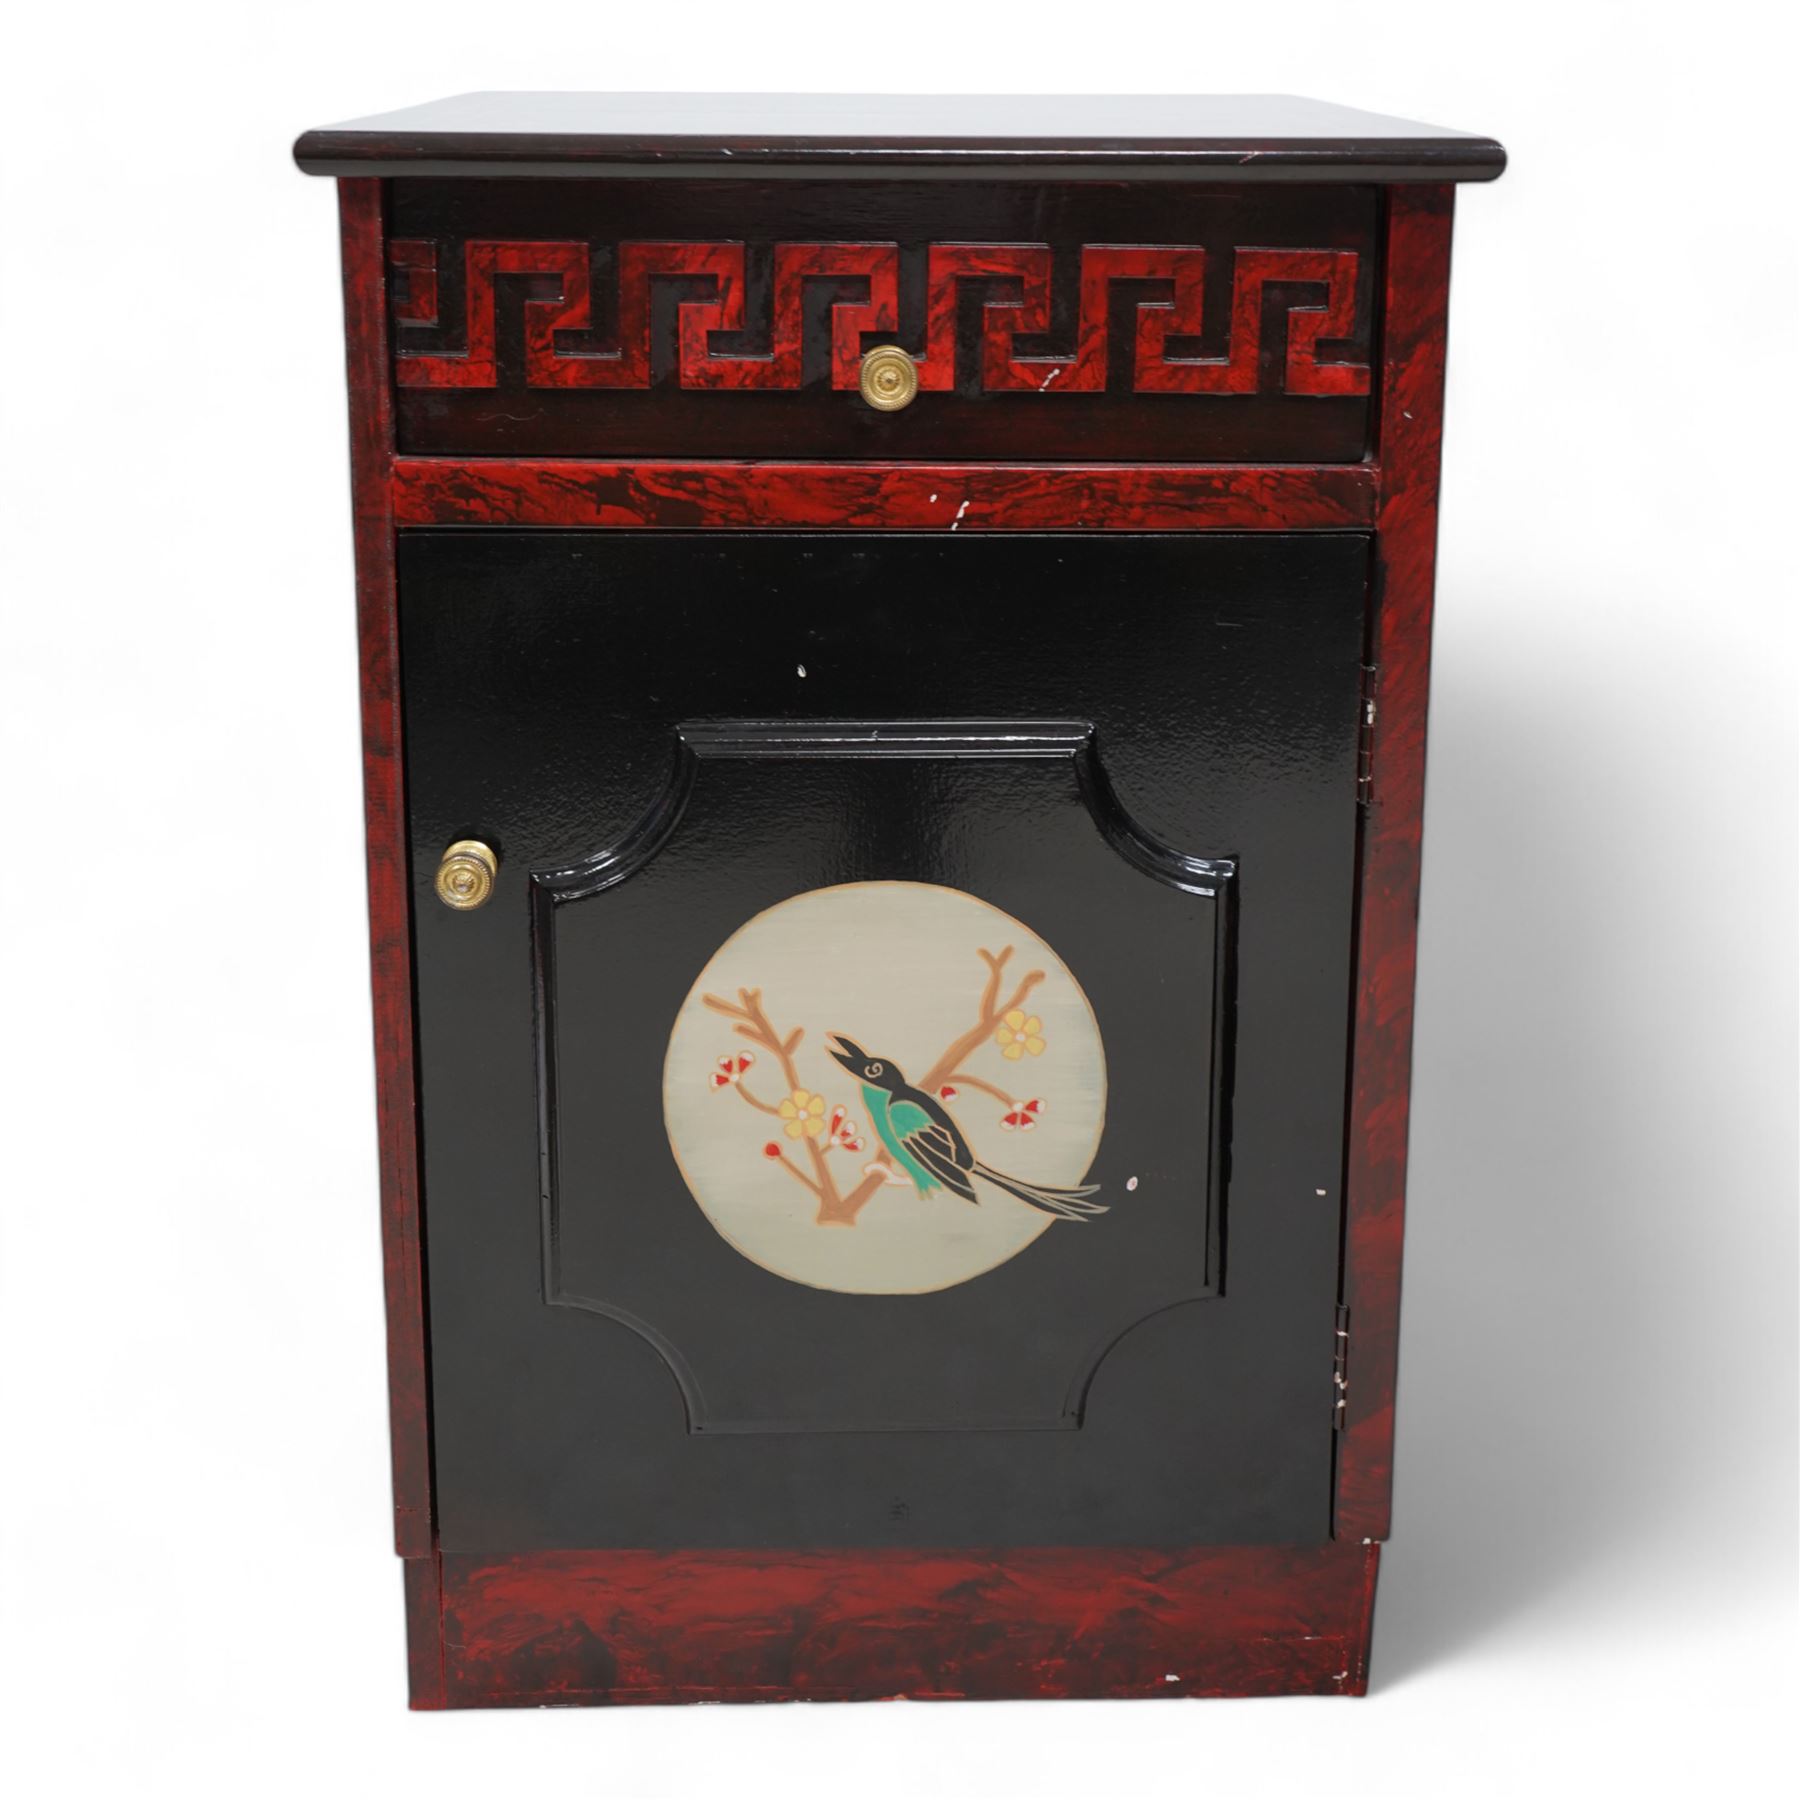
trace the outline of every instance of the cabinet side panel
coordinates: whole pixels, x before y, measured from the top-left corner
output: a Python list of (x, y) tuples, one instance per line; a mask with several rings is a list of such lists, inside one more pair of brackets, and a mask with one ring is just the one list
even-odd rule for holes
[(408, 865), (390, 470), (393, 452), (382, 182), (347, 178), (339, 183), (351, 437), (350, 443), (360, 665), (382, 1230), (389, 1363), (390, 1417), (397, 1551), (402, 1557), (419, 1558), (432, 1552), (428, 1393), (420, 1222)]
[(1422, 814), (1453, 188), (1403, 186), (1388, 196), (1383, 339), (1378, 404), (1379, 482), (1372, 651), (1375, 675), (1370, 796), (1363, 832), (1357, 947), (1344, 1277), (1348, 1324), (1347, 1394), (1337, 1473), (1335, 1531), (1341, 1537), (1382, 1538), (1389, 1528)]

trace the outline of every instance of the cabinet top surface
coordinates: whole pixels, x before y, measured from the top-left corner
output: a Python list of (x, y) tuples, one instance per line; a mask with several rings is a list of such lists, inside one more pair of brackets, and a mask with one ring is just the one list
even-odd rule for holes
[(306, 172), (326, 176), (682, 174), (711, 178), (795, 175), (1105, 177), (1312, 181), (1454, 181), (1494, 179), (1505, 166), (1505, 151), (1492, 139), (1304, 98), (1266, 95), (962, 96), (487, 92), (468, 94), (307, 131), (295, 146), (296, 161)]

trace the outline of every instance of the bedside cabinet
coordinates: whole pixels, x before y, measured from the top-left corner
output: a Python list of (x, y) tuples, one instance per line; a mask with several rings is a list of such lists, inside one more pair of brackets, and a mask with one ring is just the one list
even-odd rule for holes
[(787, 98), (480, 94), (306, 134), (299, 164), (340, 182), (348, 342), (396, 1515), (416, 1707), (811, 1698), (1360, 1694), (1389, 1495), (1426, 699), (1453, 184), (1501, 172), (1493, 141), (1292, 99)]

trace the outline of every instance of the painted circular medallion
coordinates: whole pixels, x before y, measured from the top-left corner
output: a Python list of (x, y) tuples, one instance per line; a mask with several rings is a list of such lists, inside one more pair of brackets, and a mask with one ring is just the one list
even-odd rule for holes
[(689, 1190), (716, 1229), (742, 1255), (785, 1279), (847, 1293), (924, 1293), (959, 1284), (1007, 1262), (1049, 1228), (1099, 1219), (1108, 1198), (1085, 1182), (1105, 1125), (1106, 1072), (1099, 1026), (1075, 976), (1045, 941), (1015, 918), (961, 890), (909, 882), (864, 882), (804, 892), (753, 917), (722, 945), (697, 978), (672, 1027), (664, 1069), (663, 1108), (671, 1148)]

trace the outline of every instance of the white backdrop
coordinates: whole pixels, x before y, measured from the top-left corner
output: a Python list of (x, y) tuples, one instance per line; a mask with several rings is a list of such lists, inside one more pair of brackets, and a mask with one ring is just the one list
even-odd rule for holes
[[(1774, 134), (1788, 62), (1762, 5), (1338, 3), (1061, 9), (716, 5), (201, 5), (16, 8), (4, 28), (0, 245), (4, 1037), (0, 1770), (12, 1794), (810, 1796), (1423, 1795), (1775, 1791), (1794, 1689), (1794, 594), (1792, 532), (1796, 268), (1792, 156)], [(1497, 135), (1514, 167), (1459, 201), (1395, 1537), (1385, 1567), (1368, 1702), (884, 1706), (429, 1717), (405, 1713), (399, 1571), (390, 1551), (334, 197), (287, 158), (300, 128), (476, 87), (855, 88), (881, 73), (894, 88), (1294, 91)]]

